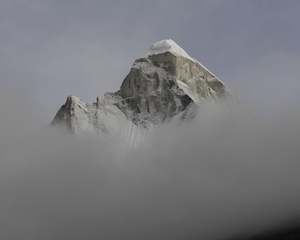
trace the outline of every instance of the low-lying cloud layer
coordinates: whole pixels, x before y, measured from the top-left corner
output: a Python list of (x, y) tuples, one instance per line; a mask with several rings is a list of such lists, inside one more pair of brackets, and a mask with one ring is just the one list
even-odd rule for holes
[(107, 137), (75, 136), (64, 135), (52, 129), (40, 127), (38, 115), (26, 94), (5, 94), (1, 94), (0, 179), (0, 190), (1, 198), (0, 239), (56, 239), (107, 239), (223, 239), (239, 234), (247, 234), (261, 231), (299, 217), (300, 209), (299, 144), (300, 140), (299, 111), (290, 104), (283, 103), (275, 112), (254, 104), (239, 103), (219, 105), (203, 105), (197, 120), (179, 125), (170, 125), (155, 129), (138, 148), (128, 149), (120, 139)]

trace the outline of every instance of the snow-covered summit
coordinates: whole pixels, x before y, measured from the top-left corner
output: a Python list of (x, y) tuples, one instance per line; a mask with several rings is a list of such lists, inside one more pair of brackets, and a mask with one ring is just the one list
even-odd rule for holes
[(162, 40), (155, 43), (151, 46), (147, 54), (147, 57), (154, 55), (157, 55), (169, 52), (178, 57), (181, 57), (179, 56), (186, 58), (199, 65), (206, 71), (213, 76), (217, 78), (215, 74), (214, 74), (207, 68), (198, 60), (194, 58), (193, 58), (181, 47), (173, 40), (171, 39), (165, 39), (167, 40)]
[(176, 56), (180, 56), (184, 57), (193, 61), (195, 61), (185, 50), (178, 45), (175, 41), (171, 39), (166, 39), (168, 40), (162, 40), (155, 43), (151, 46), (149, 52), (148, 50), (147, 56), (155, 55), (164, 53), (169, 52), (175, 55)]

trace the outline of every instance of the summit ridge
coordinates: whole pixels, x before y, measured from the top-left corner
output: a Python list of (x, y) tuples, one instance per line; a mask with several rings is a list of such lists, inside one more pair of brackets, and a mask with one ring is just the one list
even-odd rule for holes
[(155, 55), (164, 53), (169, 52), (175, 55), (176, 56), (180, 56), (184, 57), (193, 61), (195, 61), (190, 55), (173, 40), (171, 39), (165, 39), (167, 40), (162, 40), (152, 44), (147, 54), (147, 56)]

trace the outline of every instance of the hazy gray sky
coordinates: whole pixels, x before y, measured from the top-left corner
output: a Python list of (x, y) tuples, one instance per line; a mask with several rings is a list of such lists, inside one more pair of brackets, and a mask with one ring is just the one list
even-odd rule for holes
[[(265, 68), (268, 80), (273, 75), (282, 74), (282, 82), (289, 91), (282, 90), (281, 95), (295, 97), (299, 89), (298, 81), (284, 79), (284, 74), (298, 70), (300, 50), (299, 46), (300, 32), (299, 28), (300, 16), (300, 2), (296, 0), (155, 0), (84, 0), (0, 0), (0, 87), (18, 88), (29, 92), (35, 102), (45, 109), (45, 119), (50, 118), (69, 94), (77, 95), (88, 102), (107, 91), (117, 90), (127, 73), (134, 59), (143, 55), (154, 41), (168, 38), (172, 38), (191, 54), (224, 80), (231, 89), (241, 85), (250, 92), (252, 83), (262, 81), (261, 91), (265, 93), (273, 82), (263, 82), (259, 75)], [(259, 90), (255, 86), (255, 94), (259, 95)]]

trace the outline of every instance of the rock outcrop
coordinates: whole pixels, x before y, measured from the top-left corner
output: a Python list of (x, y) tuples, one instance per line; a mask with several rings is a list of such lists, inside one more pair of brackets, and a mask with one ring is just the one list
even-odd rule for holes
[(107, 132), (112, 133), (117, 131), (125, 124), (131, 124), (146, 127), (171, 121), (177, 115), (180, 119), (193, 118), (197, 113), (198, 106), (202, 103), (208, 101), (218, 101), (228, 96), (228, 92), (224, 84), (212, 73), (199, 62), (191, 57), (180, 47), (172, 40), (163, 40), (152, 45), (149, 52), (146, 56), (135, 61), (130, 71), (117, 92), (107, 94), (103, 97), (97, 99), (96, 103), (88, 104), (84, 103), (77, 97), (72, 96), (68, 97), (66, 102), (60, 109), (52, 122), (53, 125), (63, 125), (73, 133), (77, 133), (85, 131)]

